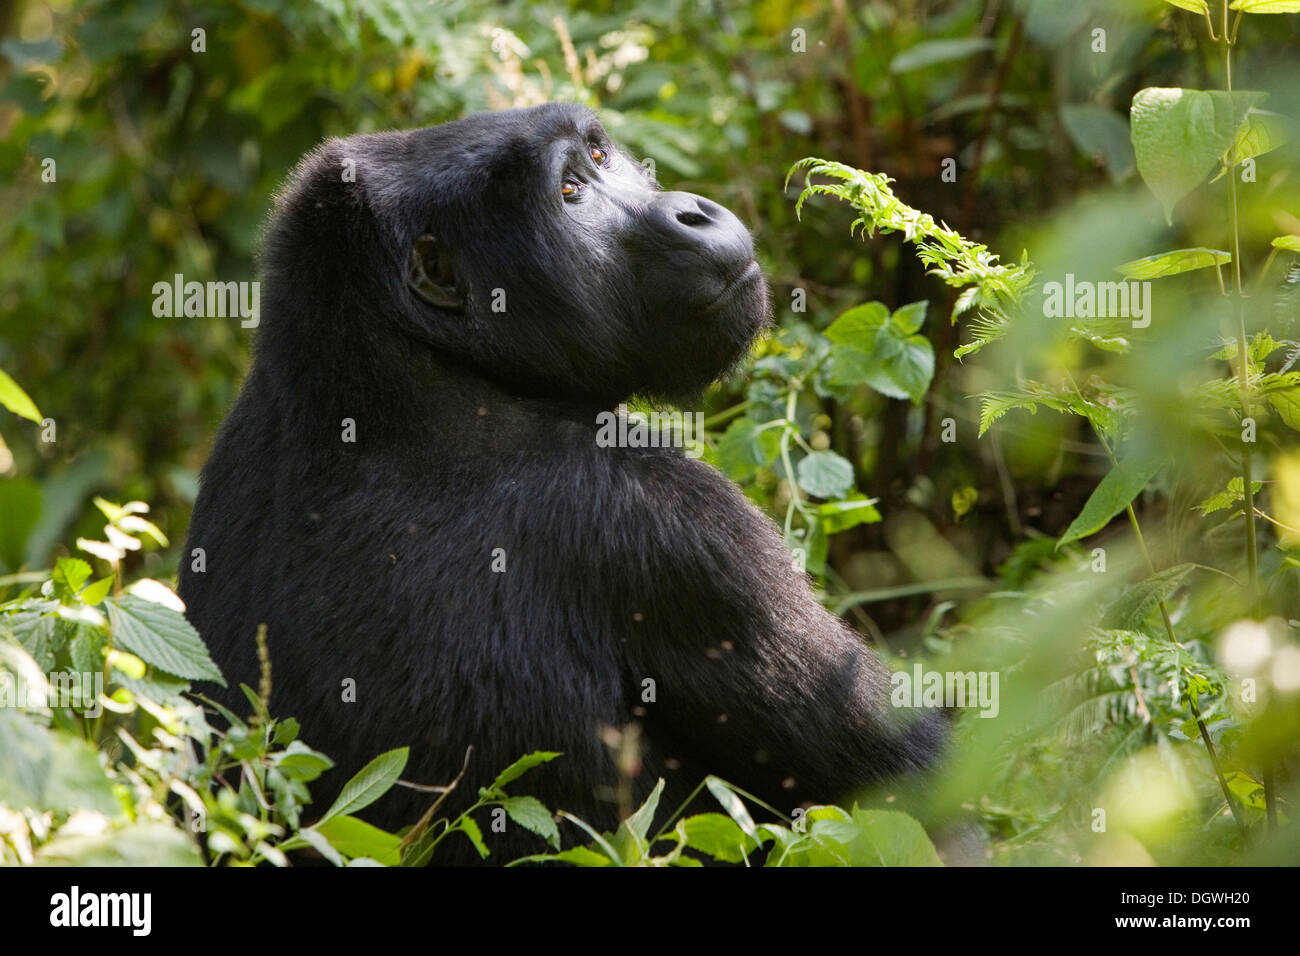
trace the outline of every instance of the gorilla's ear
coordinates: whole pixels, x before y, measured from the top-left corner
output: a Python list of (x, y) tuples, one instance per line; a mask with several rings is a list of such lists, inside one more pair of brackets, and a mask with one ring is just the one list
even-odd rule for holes
[(463, 310), (465, 305), (464, 294), (454, 274), (450, 258), (440, 244), (430, 234), (423, 234), (414, 243), (408, 262), (407, 285), (416, 295), (429, 304), (441, 308), (458, 311)]

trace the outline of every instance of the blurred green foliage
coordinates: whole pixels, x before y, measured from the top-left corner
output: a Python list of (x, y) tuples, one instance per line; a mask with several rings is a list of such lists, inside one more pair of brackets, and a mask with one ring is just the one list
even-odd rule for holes
[[(1277, 862), (1296, 858), (1297, 837), (1264, 841), (1263, 777), (1275, 773), (1289, 824), (1299, 731), (1293, 698), (1242, 706), (1243, 648), (1268, 646), (1258, 671), (1295, 652), (1300, 603), (1300, 403), (1293, 399), (1300, 342), (1300, 184), (1297, 180), (1300, 15), (1247, 15), (1234, 25), (1236, 97), (1186, 97), (1226, 105), (1182, 151), (1172, 149), (1158, 110), (1170, 88), (1209, 92), (1224, 87), (1222, 53), (1202, 17), (1166, 0), (931, 0), (579, 3), (256, 0), (21, 0), (0, 13), (0, 367), (31, 399), (1, 383), (0, 443), (0, 598), (17, 597), (4, 630), (32, 655), (100, 653), (109, 674), (115, 620), (69, 621), (139, 578), (171, 579), (207, 446), (247, 367), (251, 334), (235, 320), (154, 317), (152, 285), (180, 273), (196, 281), (253, 279), (257, 241), (275, 187), (300, 155), (327, 136), (443, 122), (473, 111), (568, 98), (596, 106), (614, 138), (654, 163), (661, 181), (723, 201), (752, 226), (774, 293), (778, 326), (739, 374), (708, 395), (709, 457), (772, 514), (833, 607), (892, 655), (1004, 675), (1000, 718), (960, 720), (954, 759), (918, 815), (937, 832), (978, 820), (981, 857), (1007, 862)], [(141, 781), (119, 767), (109, 779), (135, 788), (134, 815), (147, 816), (168, 781), (197, 784), (224, 758), (243, 760), (285, 800), (276, 817), (248, 817), (250, 794), (220, 790), (228, 859), (275, 861), (303, 798), (274, 748), (294, 743), (262, 713), (254, 745), (219, 743), (207, 771), (181, 768)], [(1045, 283), (1115, 281), (1123, 275), (1156, 282), (1149, 325), (1047, 317)], [(755, 841), (742, 808), (717, 793), (729, 817), (689, 817), (676, 849)], [(812, 830), (856, 861), (882, 810), (820, 811)], [(174, 720), (175, 679), (142, 691), (145, 729)], [(854, 220), (934, 237), (919, 258), (898, 238), (848, 239)], [(804, 174), (786, 177), (803, 156), (827, 157), (810, 182), (849, 206), (819, 198), (795, 214)], [(1221, 296), (1239, 267), (1248, 278), (1249, 315), (1225, 317)], [(76, 565), (53, 562), (78, 546), (109, 572), (102, 595)], [(1234, 827), (1202, 737), (1224, 754), (1223, 776), (1251, 838)], [(1259, 412), (1253, 473), (1233, 446), (1248, 410)], [(619, 859), (654, 860), (644, 827), (615, 846)], [(386, 859), (397, 852), (384, 835), (333, 833)], [(138, 510), (108, 512), (95, 496), (152, 502), (148, 534)], [(144, 546), (97, 541), (105, 516)], [(792, 829), (765, 836), (821, 860)], [(1248, 185), (1232, 169), (1247, 156), (1258, 164)], [(1110, 830), (1095, 830), (1097, 808), (1110, 809)], [(1227, 175), (1201, 186), (1221, 158)], [(1243, 537), (1259, 501), (1257, 537)], [(1128, 502), (1142, 542), (1127, 535)]]

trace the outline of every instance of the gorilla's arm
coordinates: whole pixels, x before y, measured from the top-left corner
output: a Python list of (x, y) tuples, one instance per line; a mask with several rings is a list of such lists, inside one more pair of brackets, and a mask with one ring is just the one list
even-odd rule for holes
[(871, 782), (931, 764), (944, 739), (942, 715), (892, 707), (888, 670), (853, 631), (818, 604), (803, 573), (796, 570), (776, 528), (727, 480), (705, 464), (674, 456), (646, 456), (627, 494), (636, 524), (650, 540), (624, 542), (628, 549), (642, 548), (640, 560), (631, 552), (615, 558), (616, 566), (640, 569), (639, 580), (628, 581), (626, 654), (635, 690), (647, 677), (655, 680), (655, 701), (643, 703), (651, 732), (677, 741), (714, 772), (788, 810), (804, 800), (829, 801)]

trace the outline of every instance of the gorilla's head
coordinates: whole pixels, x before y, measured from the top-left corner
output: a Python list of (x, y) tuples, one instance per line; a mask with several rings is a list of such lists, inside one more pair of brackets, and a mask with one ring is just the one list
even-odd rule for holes
[(694, 194), (662, 191), (649, 171), (614, 144), (590, 110), (565, 103), (479, 115), (428, 129), (357, 136), (328, 142), (303, 160), (281, 195), (265, 248), (268, 302), (262, 348), (289, 358), (325, 335), (340, 336), (355, 363), (423, 347), (521, 393), (608, 404), (636, 394), (682, 399), (699, 391), (734, 365), (769, 320), (768, 292), (747, 230), (728, 209)]

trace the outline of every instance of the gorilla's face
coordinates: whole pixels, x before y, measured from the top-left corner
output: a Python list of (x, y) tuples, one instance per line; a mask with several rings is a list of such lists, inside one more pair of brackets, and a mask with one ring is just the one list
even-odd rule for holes
[[(634, 393), (682, 399), (700, 391), (736, 363), (769, 320), (768, 294), (749, 233), (731, 211), (698, 195), (662, 191), (646, 168), (615, 145), (590, 110), (565, 103), (480, 115), (426, 130), (355, 137), (329, 144), (303, 166), (281, 205), (320, 205), (320, 191), (339, 188), (333, 164), (353, 157), (365, 204), (342, 203), (348, 220), (364, 212), (371, 221), (332, 226), (384, 244), (384, 269), (398, 273), (398, 282), (380, 282), (370, 298), (397, 298), (403, 325), (441, 353), (518, 392), (611, 404)], [(312, 181), (323, 167), (329, 187)]]

